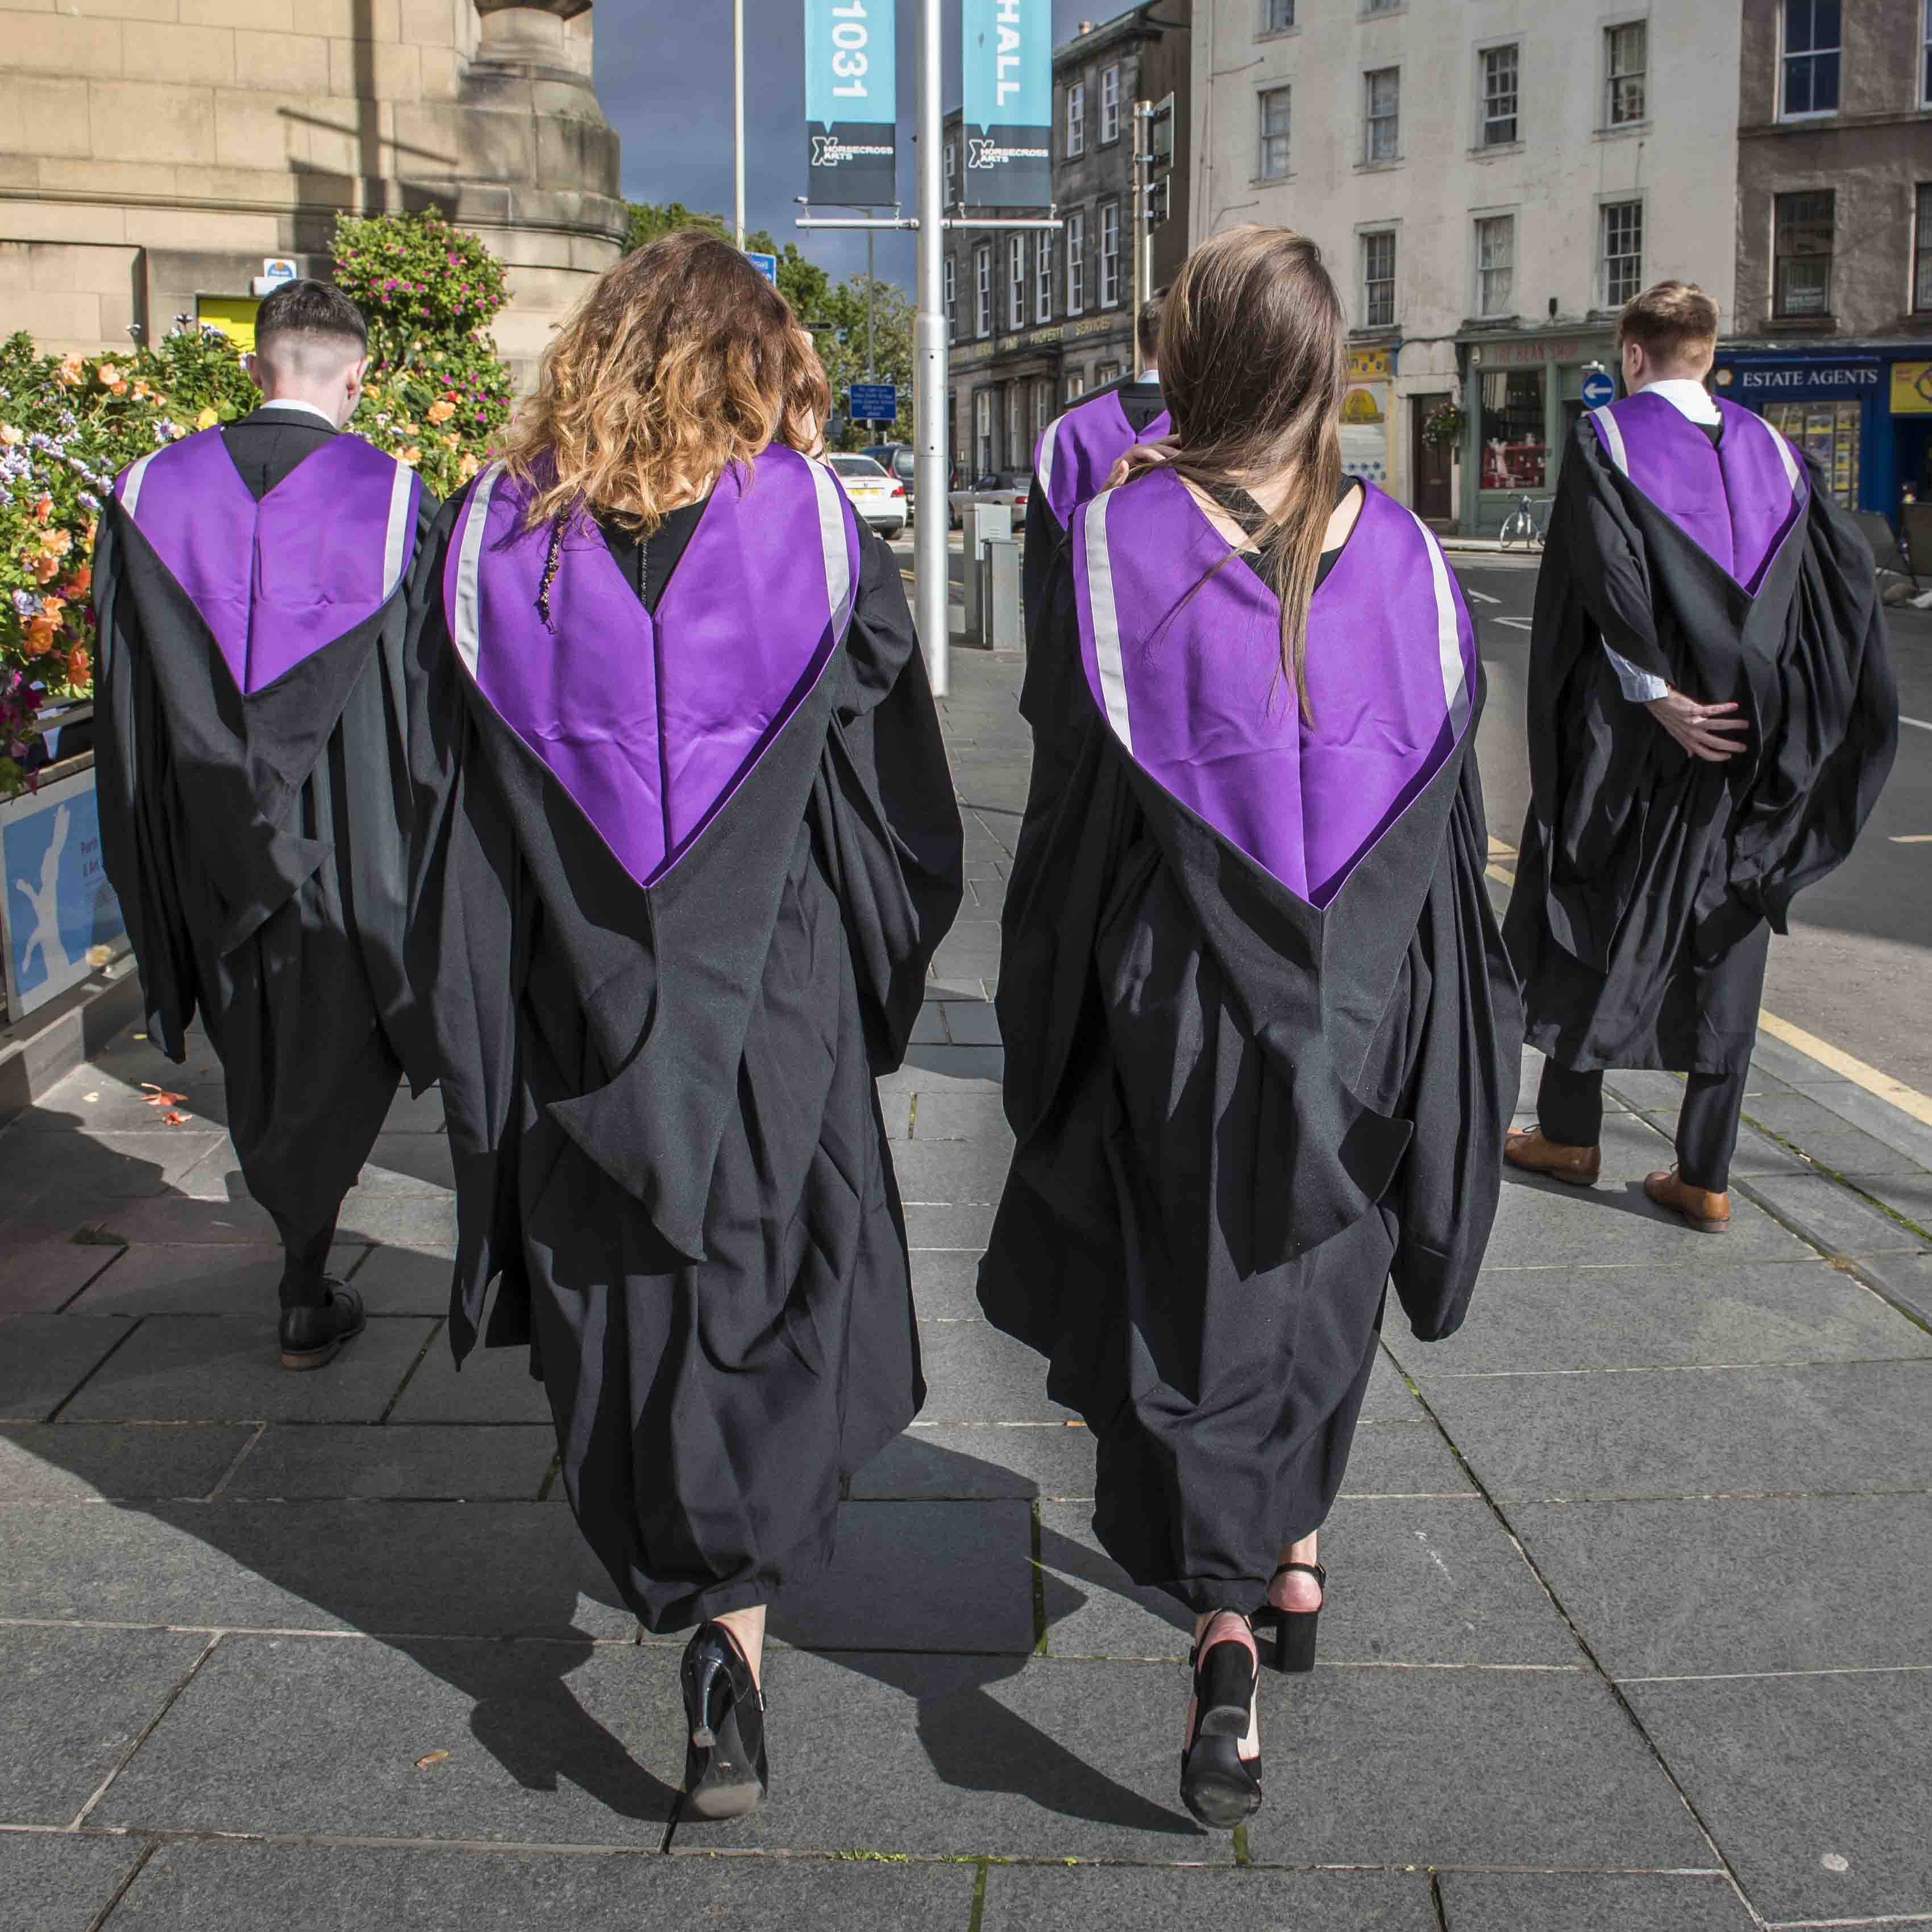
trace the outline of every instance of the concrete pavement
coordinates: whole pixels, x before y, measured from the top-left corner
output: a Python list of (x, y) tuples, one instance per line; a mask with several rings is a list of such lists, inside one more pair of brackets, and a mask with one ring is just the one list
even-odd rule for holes
[(1010, 1144), (998, 1106), (998, 918), (1025, 781), (1014, 663), (957, 650), (945, 722), (968, 822), (968, 904), (939, 959), (908, 1066), (884, 1084), (909, 1221), (931, 1396), (918, 1425), (855, 1480), (832, 1574), (778, 1606), (769, 1665), (774, 1793), (748, 1826), (678, 1819), (677, 1643), (640, 1640), (559, 1500), (542, 1396), (508, 1354), (452, 1373), (442, 1330), (452, 1213), (435, 1100), (401, 1103), (344, 1219), (340, 1256), (372, 1308), (371, 1328), (325, 1374), (286, 1376), (273, 1362), (274, 1254), (264, 1219), (238, 1194), (206, 1048), (182, 1071), (124, 1036), (0, 1136), (0, 1923), (40, 1932), (662, 1927), (708, 1924), (968, 1932), (1209, 1924), (1236, 1932), (1742, 1932), (1750, 1926), (1932, 1923), (1931, 1333), (1932, 1193), (1932, 1130), (1775, 1042), (1758, 1056), (1734, 1230), (1716, 1240), (1683, 1231), (1642, 1198), (1641, 1174), (1664, 1162), (1677, 1084), (1662, 1075), (1616, 1078), (1602, 1183), (1582, 1193), (1513, 1176), (1467, 1329), (1435, 1348), (1390, 1329), (1324, 1553), (1334, 1581), (1316, 1675), (1264, 1684), (1266, 1808), (1234, 1838), (1198, 1832), (1174, 1796), (1187, 1634), (1175, 1606), (1125, 1586), (1092, 1540), (1089, 1438), (1045, 1398), (1040, 1364), (979, 1321), (972, 1284)]

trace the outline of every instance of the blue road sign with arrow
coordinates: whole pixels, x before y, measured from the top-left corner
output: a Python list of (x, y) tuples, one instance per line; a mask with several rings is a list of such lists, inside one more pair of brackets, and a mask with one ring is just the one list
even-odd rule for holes
[(1613, 400), (1616, 394), (1616, 383), (1612, 376), (1604, 370), (1598, 370), (1586, 374), (1581, 386), (1581, 398), (1585, 406), (1593, 409), (1604, 406)]

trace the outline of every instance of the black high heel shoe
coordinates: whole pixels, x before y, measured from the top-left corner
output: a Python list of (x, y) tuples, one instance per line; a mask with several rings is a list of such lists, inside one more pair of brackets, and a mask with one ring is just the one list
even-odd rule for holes
[[(1285, 1674), (1304, 1674), (1312, 1671), (1316, 1658), (1318, 1620), (1323, 1605), (1306, 1612), (1288, 1611), (1267, 1600), (1252, 1617), (1258, 1639), (1260, 1627), (1265, 1623), (1273, 1624), (1272, 1667)], [(1313, 1576), (1326, 1600), (1327, 1571), (1321, 1564), (1290, 1562), (1278, 1565), (1270, 1582), (1286, 1574), (1298, 1573)]]
[(1256, 1662), (1246, 1646), (1233, 1638), (1225, 1638), (1192, 1652), (1195, 1716), (1193, 1732), (1181, 1760), (1180, 1797), (1195, 1819), (1212, 1828), (1232, 1829), (1252, 1815), (1261, 1805), (1260, 1760), (1243, 1760), (1239, 1749), (1249, 1730), (1258, 1679)]
[(688, 1731), (683, 1803), (694, 1816), (721, 1820), (746, 1816), (757, 1808), (769, 1790), (764, 1700), (742, 1652), (728, 1628), (716, 1622), (706, 1622), (695, 1631), (684, 1653), (680, 1675)]

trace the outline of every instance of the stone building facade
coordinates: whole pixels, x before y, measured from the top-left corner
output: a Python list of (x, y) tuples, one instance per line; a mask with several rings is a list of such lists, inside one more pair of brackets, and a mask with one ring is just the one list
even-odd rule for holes
[(500, 347), (525, 376), (560, 315), (622, 248), (626, 212), (619, 193), (617, 138), (599, 111), (592, 82), (592, 0), (91, 0), (80, 10), (0, 0), (0, 85), (9, 110), (0, 119), (0, 332), (24, 328), (58, 350), (124, 346), (134, 330), (157, 337), (182, 314), (248, 326), (250, 284), (270, 257), (294, 259), (301, 273), (326, 274), (335, 214), (435, 207), (482, 238), (512, 267), (512, 302), (496, 330)]
[(1932, 502), (1932, 0), (1849, 0), (1822, 8), (1810, 0), (1744, 0), (1738, 113), (1738, 181), (1735, 315), (1718, 362), (1722, 392), (1763, 412), (1817, 458), (1846, 503), (1893, 518), (1906, 494)]
[[(1519, 495), (1550, 496), (1571, 424), (1616, 363), (1616, 312), (1629, 293), (1666, 275), (1697, 280), (1731, 312), (1738, 165), (1729, 78), (1739, 70), (1740, 15), (1736, 2), (1662, 8), (1639, 0), (1204, 0), (1194, 13), (1193, 238), (1250, 220), (1304, 229), (1321, 242), (1354, 323), (1344, 460), (1444, 529), (1492, 535)], [(1451, 404), (1465, 415), (1459, 444), (1432, 442), (1423, 425)]]
[[(1028, 468), (1039, 435), (1054, 414), (1083, 393), (1133, 372), (1133, 103), (1175, 95), (1167, 217), (1152, 230), (1152, 287), (1170, 278), (1187, 248), (1189, 0), (1151, 0), (1098, 26), (1088, 23), (1054, 52), (1053, 212), (1066, 225), (1058, 231), (950, 230), (945, 269), (949, 328), (950, 448), (962, 478)], [(958, 112), (946, 121), (947, 206), (954, 206), (960, 172)]]

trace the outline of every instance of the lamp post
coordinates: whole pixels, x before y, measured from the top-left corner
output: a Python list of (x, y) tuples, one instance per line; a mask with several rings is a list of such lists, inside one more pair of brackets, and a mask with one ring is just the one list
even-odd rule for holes
[(746, 162), (743, 0), (734, 0), (734, 232), (735, 246), (742, 253), (745, 248)]

